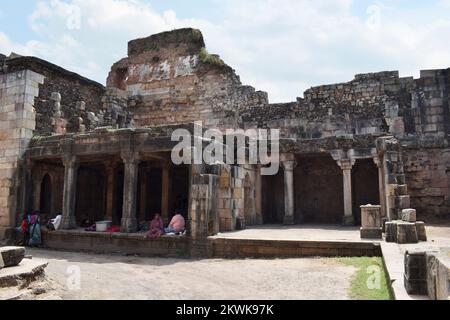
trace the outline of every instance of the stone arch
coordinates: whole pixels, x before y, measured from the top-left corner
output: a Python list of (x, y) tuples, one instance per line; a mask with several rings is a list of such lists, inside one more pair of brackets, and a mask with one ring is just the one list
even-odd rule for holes
[(47, 173), (48, 174), (45, 174), (41, 180), (40, 189), (40, 196), (39, 209), (41, 213), (46, 214), (52, 214), (52, 181), (53, 181), (51, 175)]

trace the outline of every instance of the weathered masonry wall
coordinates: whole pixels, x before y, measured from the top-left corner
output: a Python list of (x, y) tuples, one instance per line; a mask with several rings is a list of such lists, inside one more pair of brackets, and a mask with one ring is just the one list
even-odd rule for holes
[(35, 129), (36, 115), (34, 107), (35, 99), (38, 95), (39, 91), (39, 87), (44, 81), (44, 77), (32, 71), (29, 70), (25, 71), (19, 71), (4, 75), (0, 75), (0, 229), (15, 226), (17, 203), (22, 192), (19, 189), (23, 184), (20, 179), (24, 179), (22, 170), (23, 164), (21, 160)]
[(144, 126), (188, 123), (200, 120), (207, 126), (222, 127), (235, 127), (237, 123), (238, 110), (247, 106), (266, 105), (268, 101), (266, 93), (256, 92), (254, 88), (242, 85), (238, 77), (232, 69), (216, 56), (207, 54), (201, 32), (193, 29), (182, 29), (156, 35), (147, 38), (135, 40), (129, 43), (128, 56), (114, 65), (109, 75), (107, 83), (108, 88), (114, 88), (128, 93), (128, 107), (133, 116), (136, 126)]
[[(31, 70), (44, 76), (45, 78), (44, 83), (39, 86), (39, 94), (34, 103), (36, 111), (36, 122), (35, 135), (50, 135), (53, 133), (72, 133), (81, 131), (80, 126), (88, 130), (93, 129), (100, 123), (95, 118), (102, 118), (102, 97), (105, 93), (105, 88), (101, 85), (95, 82), (63, 69), (46, 61), (33, 57), (18, 57), (6, 60), (6, 72), (13, 72), (23, 70)], [(65, 131), (61, 128), (64, 127)]]
[(411, 199), (411, 206), (417, 209), (418, 218), (428, 221), (450, 219), (450, 149), (427, 148), (425, 149), (409, 149), (404, 152), (405, 173)]

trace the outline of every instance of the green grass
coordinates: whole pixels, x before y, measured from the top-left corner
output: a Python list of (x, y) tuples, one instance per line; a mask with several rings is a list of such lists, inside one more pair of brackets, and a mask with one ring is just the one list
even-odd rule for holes
[(200, 52), (200, 59), (203, 63), (212, 65), (217, 66), (224, 66), (225, 64), (223, 60), (222, 61), (218, 55), (209, 54), (206, 48), (202, 48)]
[[(383, 263), (382, 258), (376, 257), (357, 257), (353, 258), (338, 258), (337, 261), (343, 264), (356, 267), (357, 271), (352, 280), (349, 294), (351, 299), (358, 300), (393, 300), (388, 281), (388, 278)], [(373, 283), (379, 283), (379, 285), (372, 289)], [(372, 271), (377, 270), (379, 271), (378, 276)], [(381, 280), (378, 282), (373, 282), (377, 279)], [(367, 283), (372, 284), (370, 287)]]

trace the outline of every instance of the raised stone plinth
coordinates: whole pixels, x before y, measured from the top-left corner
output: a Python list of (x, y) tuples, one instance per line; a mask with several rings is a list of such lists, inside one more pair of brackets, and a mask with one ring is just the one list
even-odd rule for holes
[(3, 268), (11, 267), (19, 265), (24, 258), (25, 256), (25, 248), (21, 247), (1, 247), (0, 250), (0, 269)]
[(427, 240), (427, 236), (426, 232), (425, 223), (421, 221), (417, 221), (419, 222), (416, 222), (416, 228), (418, 236), (418, 240), (426, 242)]
[(378, 239), (382, 239), (382, 234), (381, 211), (381, 206), (377, 205), (364, 205), (366, 206), (361, 206), (362, 226), (360, 230), (361, 238)]
[(401, 244), (418, 243), (418, 237), (417, 233), (416, 224), (402, 221), (398, 222), (397, 223), (397, 243)]
[(408, 294), (413, 295), (427, 295), (427, 262), (426, 252), (422, 251), (407, 251), (405, 254), (405, 271), (404, 280), (405, 288)]
[(385, 223), (385, 238), (386, 242), (391, 242), (396, 243), (397, 241), (397, 221), (390, 221)]

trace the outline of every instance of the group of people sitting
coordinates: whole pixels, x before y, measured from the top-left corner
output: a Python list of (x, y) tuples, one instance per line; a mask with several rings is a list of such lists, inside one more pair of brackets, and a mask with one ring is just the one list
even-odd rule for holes
[(160, 237), (166, 234), (179, 234), (184, 232), (186, 227), (184, 218), (181, 214), (177, 212), (173, 217), (169, 223), (168, 227), (164, 228), (164, 223), (162, 218), (160, 214), (156, 214), (150, 224), (150, 229), (147, 234), (147, 238), (155, 238)]

